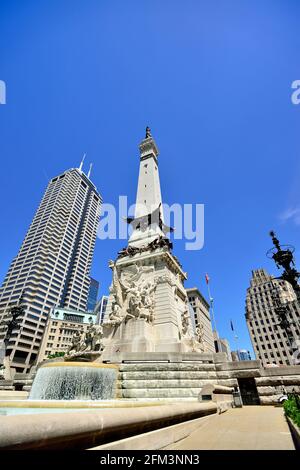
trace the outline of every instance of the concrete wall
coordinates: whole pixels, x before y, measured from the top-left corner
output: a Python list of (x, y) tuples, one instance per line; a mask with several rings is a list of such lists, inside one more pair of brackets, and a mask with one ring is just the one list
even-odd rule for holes
[(300, 393), (300, 366), (286, 366), (284, 367), (261, 369), (261, 376), (255, 379), (257, 388), (259, 395), (261, 404), (265, 405), (278, 403), (278, 400), (281, 395), (286, 392), (288, 393), (293, 392)]
[(227, 363), (219, 364), (216, 365), (217, 375), (220, 384), (228, 386), (238, 386), (238, 378), (254, 378), (255, 381), (260, 402), (263, 405), (271, 405), (278, 404), (279, 397), (285, 392), (290, 392), (294, 391), (300, 393), (300, 366), (286, 366), (278, 367), (262, 368), (260, 361), (239, 361)]

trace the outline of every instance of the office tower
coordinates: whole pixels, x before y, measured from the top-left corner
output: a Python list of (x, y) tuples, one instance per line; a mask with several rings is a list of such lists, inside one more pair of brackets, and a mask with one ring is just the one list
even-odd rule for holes
[(242, 349), (238, 350), (238, 353), (241, 361), (251, 360), (251, 357), (250, 352), (245, 349)]
[(215, 349), (212, 328), (210, 317), (209, 308), (209, 304), (197, 288), (187, 288), (186, 290), (188, 297), (189, 302), (192, 308), (193, 312), (195, 327), (203, 327), (203, 338), (204, 350), (207, 352), (211, 352), (215, 353)]
[(27, 372), (36, 360), (50, 309), (54, 306), (86, 311), (90, 280), (90, 272), (100, 211), (101, 198), (91, 179), (82, 172), (82, 163), (78, 169), (71, 169), (51, 179), (19, 251), (11, 264), (0, 291), (0, 344), (5, 336), (7, 328), (6, 322), (10, 317), (10, 305), (17, 303), (22, 293), (22, 301), (25, 311), (19, 327), (12, 333), (6, 352), (18, 372)]
[(233, 351), (231, 352), (231, 356), (233, 361), (244, 361), (251, 360), (251, 357), (250, 352), (245, 349), (238, 349), (240, 350)]
[(98, 294), (99, 286), (99, 282), (96, 280), (92, 278), (90, 278), (90, 284), (88, 297), (87, 308), (88, 311), (94, 311), (96, 306)]
[(293, 357), (292, 346), (285, 330), (280, 326), (279, 319), (275, 310), (278, 302), (287, 308), (287, 321), (289, 322), (294, 338), (298, 338), (300, 331), (300, 311), (298, 302), (293, 288), (290, 283), (282, 279), (276, 279), (264, 270), (264, 269), (252, 270), (252, 277), (250, 282), (250, 286), (247, 290), (246, 305), (246, 319), (248, 328), (256, 358), (262, 361), (263, 366), (267, 366), (271, 364), (282, 365), (289, 365), (293, 364)]
[(100, 300), (97, 302), (94, 313), (98, 316), (97, 317), (96, 323), (99, 324), (103, 323), (107, 305), (108, 301), (108, 296), (102, 296)]

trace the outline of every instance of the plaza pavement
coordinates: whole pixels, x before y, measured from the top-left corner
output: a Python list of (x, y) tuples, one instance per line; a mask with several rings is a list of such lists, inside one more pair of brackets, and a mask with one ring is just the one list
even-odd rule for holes
[(241, 408), (232, 409), (220, 415), (213, 416), (202, 426), (184, 439), (167, 447), (166, 449), (183, 450), (280, 450), (293, 450), (295, 449), (288, 425), (281, 407), (265, 406), (245, 406)]

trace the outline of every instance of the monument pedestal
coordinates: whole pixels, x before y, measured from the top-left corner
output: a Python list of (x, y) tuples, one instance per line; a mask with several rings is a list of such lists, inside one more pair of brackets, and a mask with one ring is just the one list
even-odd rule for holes
[(195, 336), (190, 319), (187, 302), (187, 296), (182, 282), (186, 277), (178, 263), (168, 249), (164, 248), (147, 249), (147, 244), (145, 249), (133, 256), (124, 256), (111, 265), (113, 272), (113, 280), (103, 325), (104, 339), (103, 361), (109, 360), (111, 355), (126, 352), (190, 352), (194, 350)]
[(153, 325), (149, 324), (145, 319), (135, 319), (133, 318), (116, 326), (112, 326), (110, 331), (105, 328), (104, 333), (108, 334), (107, 343), (102, 356), (102, 360), (105, 361), (109, 360), (113, 355), (117, 355), (122, 352), (122, 353), (133, 352), (133, 353), (150, 351), (148, 352), (155, 351), (154, 340), (154, 330)]

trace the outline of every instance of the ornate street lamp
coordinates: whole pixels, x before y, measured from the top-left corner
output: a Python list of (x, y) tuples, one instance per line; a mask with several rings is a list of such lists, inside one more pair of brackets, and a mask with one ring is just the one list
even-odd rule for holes
[(270, 231), (270, 235), (273, 241), (274, 247), (267, 251), (267, 257), (268, 257), (274, 260), (278, 269), (283, 268), (284, 270), (280, 278), (289, 282), (292, 286), (297, 296), (298, 300), (300, 300), (300, 287), (298, 281), (300, 274), (295, 268), (295, 262), (293, 254), (296, 249), (291, 245), (280, 245), (279, 241), (276, 237), (274, 231)]
[(17, 304), (16, 305), (12, 305), (9, 310), (7, 316), (8, 317), (3, 323), (6, 327), (6, 332), (3, 341), (5, 350), (4, 351), (4, 356), (6, 355), (6, 351), (8, 346), (8, 344), (12, 335), (13, 331), (18, 330), (19, 330), (21, 322), (25, 312), (25, 309), (23, 305), (23, 291)]
[[(278, 279), (285, 280), (291, 284), (297, 297), (298, 303), (300, 300), (300, 288), (298, 281), (300, 274), (295, 268), (295, 262), (293, 254), (296, 249), (291, 245), (280, 245), (280, 243), (276, 236), (274, 231), (270, 231), (274, 247), (269, 250), (268, 251), (266, 256), (274, 260), (278, 269), (283, 268), (284, 270), (282, 274)], [(285, 331), (288, 341), (291, 357), (293, 357), (294, 349), (294, 343), (295, 339), (291, 325), (298, 325), (298, 323), (290, 321), (288, 317), (290, 310), (289, 306), (281, 301), (279, 293), (279, 286), (273, 285), (272, 299), (274, 306), (274, 310), (278, 318), (280, 327)]]

